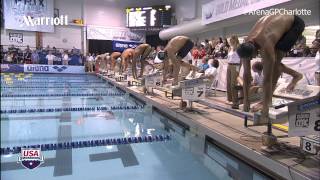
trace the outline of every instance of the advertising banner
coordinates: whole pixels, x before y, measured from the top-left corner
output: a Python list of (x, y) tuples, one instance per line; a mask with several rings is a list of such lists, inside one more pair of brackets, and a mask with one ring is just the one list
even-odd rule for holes
[(202, 99), (206, 98), (205, 97), (206, 85), (204, 84), (200, 85), (199, 85), (192, 87), (184, 87), (182, 90), (182, 99), (185, 100), (196, 101)]
[(258, 0), (214, 0), (210, 2), (202, 5), (202, 24), (205, 24), (204, 25), (219, 21), (251, 12), (252, 11), (269, 7), (286, 2), (291, 1), (289, 0), (266, 1)]
[(116, 41), (112, 41), (112, 43), (113, 51), (122, 52), (126, 49), (128, 48), (132, 48), (133, 49), (135, 48), (140, 44), (142, 43), (132, 42)]
[(23, 30), (28, 31), (50, 32), (54, 32), (54, 25), (50, 24), (51, 23), (44, 24), (39, 20), (42, 18), (49, 18), (54, 16), (54, 5), (53, 0), (15, 0), (4, 0), (4, 9), (5, 29)]
[(23, 33), (9, 33), (9, 41), (15, 43), (19, 43), (19, 44), (23, 43)]
[(145, 35), (142, 33), (131, 32), (130, 29), (126, 28), (116, 27), (109, 27), (111, 28), (104, 27), (92, 26), (88, 25), (87, 28), (87, 39), (107, 40), (125, 41), (128, 42), (138, 42), (142, 43), (145, 42)]
[(206, 85), (203, 79), (190, 79), (192, 80), (187, 80), (180, 82), (180, 84), (182, 88), (182, 99), (185, 100), (195, 101), (206, 98), (205, 97)]
[(1, 73), (19, 73), (24, 72), (24, 65), (20, 64), (22, 65), (18, 64), (1, 64)]
[(81, 74), (85, 73), (85, 71), (84, 66), (76, 66), (58, 65), (50, 65), (32, 64), (25, 64), (24, 67), (24, 72), (27, 73), (66, 73), (77, 74)]
[(320, 111), (320, 101), (316, 98), (314, 98), (314, 99), (310, 101), (306, 101), (302, 103), (296, 104), (288, 105), (289, 119), (289, 131), (288, 133), (289, 137), (296, 136), (298, 136), (319, 135), (320, 131), (320, 117), (319, 119)]
[[(315, 71), (316, 71), (318, 67), (316, 63), (316, 61), (314, 57), (287, 57), (283, 58), (282, 63), (291, 68), (303, 74), (304, 78), (300, 80), (298, 84), (303, 86), (304, 85), (314, 85), (315, 83)], [(217, 74), (216, 79), (218, 80), (217, 89), (219, 90), (226, 91), (226, 81), (227, 69), (228, 63), (226, 59), (218, 59), (219, 63), (219, 66), (217, 70)], [(291, 78), (289, 75), (283, 73), (281, 77), (286, 83), (290, 82)], [(256, 58), (251, 61), (251, 65), (252, 65), (257, 61), (261, 61), (261, 59), (260, 58)], [(243, 71), (243, 67), (241, 67), (240, 72), (240, 77), (242, 77)], [(254, 73), (252, 70), (251, 74), (253, 75)]]

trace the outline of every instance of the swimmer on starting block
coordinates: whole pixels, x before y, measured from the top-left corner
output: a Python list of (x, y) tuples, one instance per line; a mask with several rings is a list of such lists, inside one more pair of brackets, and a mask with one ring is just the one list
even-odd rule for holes
[(141, 77), (143, 74), (145, 65), (148, 64), (149, 64), (146, 60), (146, 59), (153, 50), (149, 44), (142, 44), (138, 46), (134, 49), (134, 56), (132, 60), (132, 74), (134, 79), (137, 79), (137, 70), (136, 66), (137, 62), (140, 62), (141, 64), (141, 68), (139, 77)]
[(121, 74), (127, 70), (129, 63), (131, 63), (134, 56), (135, 50), (131, 48), (127, 48), (129, 49), (125, 49), (121, 55), (121, 59), (120, 74)]
[(173, 76), (174, 80), (172, 85), (177, 85), (178, 83), (178, 77), (180, 69), (180, 65), (191, 69), (195, 73), (198, 69), (197, 67), (193, 66), (194, 65), (182, 61), (182, 60), (189, 52), (193, 47), (194, 45), (192, 41), (188, 37), (184, 36), (176, 36), (169, 41), (163, 52), (158, 52), (158, 57), (159, 59), (164, 61), (163, 74), (163, 82), (165, 83), (167, 78), (167, 74), (166, 70), (169, 66), (169, 58), (173, 66)]
[(101, 54), (96, 56), (96, 67), (99, 67), (99, 71), (101, 71), (105, 66), (105, 60), (107, 53), (103, 54)]
[(296, 41), (303, 33), (305, 26), (304, 21), (297, 16), (287, 15), (273, 15), (271, 16), (265, 16), (259, 19), (250, 32), (244, 43), (240, 45), (237, 51), (238, 55), (239, 55), (244, 66), (244, 72), (243, 76), (244, 80), (244, 110), (249, 111), (250, 106), (248, 96), (251, 79), (250, 61), (257, 53), (258, 48), (261, 54), (263, 66), (263, 93), (262, 100), (251, 109), (254, 112), (261, 110), (262, 118), (267, 118), (269, 113), (269, 107), (272, 102), (272, 96), (281, 73), (283, 72), (292, 76), (293, 78), (287, 87), (287, 90), (293, 90), (297, 82), (302, 79), (303, 75), (281, 63), (282, 58), (284, 57), (285, 53), (289, 51)]
[(121, 57), (121, 53), (119, 52), (113, 52), (110, 57), (111, 65), (110, 71), (111, 69), (111, 71), (115, 71), (115, 67), (117, 63), (117, 59)]

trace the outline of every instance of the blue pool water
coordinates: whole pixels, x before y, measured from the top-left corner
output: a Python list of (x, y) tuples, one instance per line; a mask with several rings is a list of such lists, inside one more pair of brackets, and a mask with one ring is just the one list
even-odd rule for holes
[[(146, 180), (198, 180), (232, 179), (236, 178), (245, 179), (268, 179), (263, 175), (214, 145), (207, 144), (204, 149), (204, 138), (196, 137), (189, 132), (188, 127), (170, 119), (129, 96), (125, 93), (93, 75), (63, 75), (41, 74), (1, 74), (1, 110), (46, 109), (51, 108), (90, 107), (107, 107), (109, 110), (48, 112), (1, 113), (1, 148), (19, 146), (37, 145), (54, 143), (116, 138), (167, 135), (171, 136), (170, 140), (158, 142), (148, 142), (67, 149), (47, 151), (42, 151), (44, 162), (39, 168), (32, 170), (25, 169), (17, 162), (19, 154), (1, 154), (1, 180), (44, 179), (48, 180), (53, 179), (73, 179), (90, 180), (111, 179), (123, 180), (127, 179)], [(111, 107), (140, 107), (136, 109), (111, 109)], [(117, 96), (102, 95), (107, 92), (119, 94)], [(69, 96), (68, 93), (78, 93), (80, 96)], [(49, 96), (57, 93), (65, 96)], [(48, 96), (37, 96), (42, 93)], [(33, 93), (33, 97), (26, 96)], [(98, 94), (95, 96), (88, 96), (91, 94)], [(8, 98), (7, 94), (13, 95)]]

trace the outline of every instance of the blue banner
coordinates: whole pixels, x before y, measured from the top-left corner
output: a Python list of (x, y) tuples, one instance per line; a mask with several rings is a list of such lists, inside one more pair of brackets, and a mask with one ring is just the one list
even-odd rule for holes
[(1, 64), (1, 72), (4, 73), (23, 73), (24, 71), (24, 65), (22, 64)]
[(123, 52), (125, 49), (130, 48), (134, 49), (135, 48), (142, 43), (133, 42), (117, 41), (112, 41), (113, 52), (114, 51)]

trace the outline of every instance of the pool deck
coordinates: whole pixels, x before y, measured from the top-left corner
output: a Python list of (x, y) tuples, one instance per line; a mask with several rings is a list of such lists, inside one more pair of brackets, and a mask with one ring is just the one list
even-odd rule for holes
[(249, 127), (244, 127), (244, 119), (238, 116), (208, 107), (207, 105), (217, 103), (215, 98), (208, 98), (201, 104), (197, 103), (193, 103), (194, 112), (186, 112), (180, 109), (179, 104), (182, 98), (178, 97), (171, 99), (165, 97), (164, 92), (154, 89), (154, 95), (147, 95), (143, 93), (141, 87), (133, 86), (128, 87), (127, 81), (123, 82), (117, 82), (112, 78), (102, 77), (107, 81), (113, 84), (117, 87), (131, 94), (137, 98), (149, 104), (172, 117), (181, 121), (189, 126), (192, 133), (197, 136), (202, 137), (209, 136), (222, 148), (246, 162), (252, 166), (255, 167), (276, 179), (320, 179), (320, 158), (315, 155), (310, 155), (300, 150), (300, 137), (288, 137), (288, 133), (273, 128), (273, 134), (277, 137), (278, 143), (274, 147), (274, 152), (267, 152), (262, 149), (261, 134), (267, 130), (267, 126), (250, 126), (252, 122), (248, 122)]

